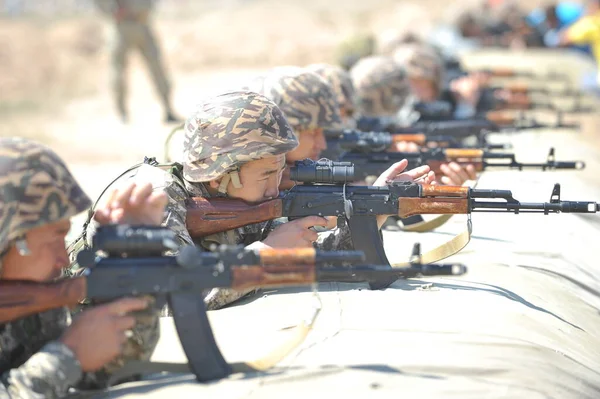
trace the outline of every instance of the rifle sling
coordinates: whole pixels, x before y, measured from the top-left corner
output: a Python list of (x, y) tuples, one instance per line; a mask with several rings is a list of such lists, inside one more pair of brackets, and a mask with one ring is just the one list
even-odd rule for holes
[[(310, 319), (303, 321), (299, 324), (291, 328), (293, 332), (293, 336), (281, 345), (262, 357), (248, 362), (243, 362), (227, 364), (228, 371), (227, 375), (221, 375), (215, 379), (225, 378), (228, 374), (259, 372), (265, 371), (271, 368), (281, 361), (300, 345), (303, 343), (311, 330), (319, 312), (319, 308), (316, 308)], [(113, 373), (107, 385), (108, 388), (120, 381), (142, 374), (155, 374), (165, 372), (179, 374), (193, 372), (189, 363), (152, 362), (150, 361), (130, 361), (120, 369)], [(218, 352), (218, 356), (222, 356), (215, 342), (214, 349)], [(205, 377), (203, 382), (210, 381)], [(197, 375), (197, 379), (203, 378)], [(209, 335), (212, 337), (212, 330)], [(210, 373), (210, 370), (203, 370)], [(81, 391), (85, 393), (89, 391)]]
[(416, 223), (404, 225), (399, 228), (403, 231), (408, 232), (420, 232), (418, 233), (428, 232), (433, 230), (444, 225), (447, 221), (451, 219), (453, 215), (441, 215), (432, 219), (427, 221), (423, 221)]
[[(457, 253), (465, 247), (470, 240), (472, 229), (471, 219), (467, 219), (467, 228), (462, 232), (447, 242), (420, 256), (419, 263), (424, 264), (428, 264), (437, 262)], [(393, 268), (411, 267), (414, 264), (410, 262), (391, 264)]]

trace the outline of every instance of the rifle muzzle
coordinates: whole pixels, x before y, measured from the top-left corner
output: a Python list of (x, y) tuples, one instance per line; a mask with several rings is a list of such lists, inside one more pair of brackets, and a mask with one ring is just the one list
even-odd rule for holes
[(550, 162), (549, 164), (549, 168), (552, 169), (575, 169), (580, 170), (584, 169), (586, 165), (585, 162), (581, 161), (556, 161), (554, 162)]

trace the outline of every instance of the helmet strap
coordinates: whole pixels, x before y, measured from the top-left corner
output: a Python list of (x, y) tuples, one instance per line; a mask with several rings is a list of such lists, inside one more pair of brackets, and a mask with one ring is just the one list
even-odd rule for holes
[(218, 192), (220, 197), (225, 197), (227, 194), (227, 188), (230, 182), (232, 183), (233, 187), (238, 189), (243, 187), (240, 180), (239, 175), (239, 170), (234, 170), (224, 175), (219, 185)]

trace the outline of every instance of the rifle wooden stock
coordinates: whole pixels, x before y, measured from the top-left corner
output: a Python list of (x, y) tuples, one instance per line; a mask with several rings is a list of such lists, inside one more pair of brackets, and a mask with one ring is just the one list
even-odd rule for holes
[(317, 277), (314, 265), (286, 265), (280, 266), (272, 265), (270, 266), (249, 266), (234, 268), (232, 271), (232, 288), (241, 290), (258, 287), (279, 287), (289, 285), (300, 285), (315, 282)]
[(489, 121), (498, 125), (511, 125), (515, 123), (515, 117), (509, 114), (501, 112), (487, 112), (486, 117)]
[(403, 141), (407, 142), (411, 142), (419, 145), (423, 145), (426, 143), (427, 139), (426, 135), (422, 134), (400, 134), (396, 135), (392, 135), (392, 140), (394, 143), (403, 142)]
[(251, 224), (262, 222), (277, 218), (282, 216), (282, 199), (276, 199), (264, 202), (256, 205), (252, 205), (240, 200), (236, 200), (220, 198), (209, 198), (195, 197), (186, 201), (187, 211), (186, 225), (189, 232), (192, 237), (201, 237), (237, 228)]
[(416, 198), (408, 197), (406, 198), (400, 198), (399, 203), (398, 216), (405, 218), (410, 216), (428, 214), (464, 214), (468, 213), (469, 207), (469, 200), (461, 198)]
[(73, 306), (77, 304), (86, 297), (87, 287), (86, 281), (84, 277), (77, 277), (75, 278), (67, 279), (52, 283), (39, 283), (33, 282), (4, 280), (0, 281), (0, 323), (5, 323), (31, 315), (66, 306)]

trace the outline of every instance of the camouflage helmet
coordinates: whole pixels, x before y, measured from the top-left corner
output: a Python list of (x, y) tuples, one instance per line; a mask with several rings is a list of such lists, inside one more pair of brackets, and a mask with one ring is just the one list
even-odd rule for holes
[(304, 68), (294, 67), (279, 67), (273, 69), (265, 76), (256, 80), (255, 83), (262, 82), (261, 93), (272, 100), (281, 110), (292, 127), (297, 132), (318, 127), (326, 129), (338, 127), (341, 123), (341, 119), (338, 101), (332, 88), (325, 80), (315, 73)]
[(4, 255), (14, 242), (22, 237), (30, 230), (62, 220), (67, 219), (85, 210), (91, 206), (91, 202), (89, 198), (82, 190), (58, 155), (50, 149), (38, 143), (22, 138), (11, 137), (0, 139), (0, 150), (2, 158), (0, 169), (1, 178), (3, 182), (0, 194), (0, 254)]
[(444, 69), (444, 62), (441, 56), (437, 53), (435, 49), (427, 45), (421, 44), (409, 44), (404, 46), (397, 48), (393, 55), (393, 59), (398, 63), (404, 67), (409, 78), (421, 78), (433, 81), (436, 85), (438, 92), (442, 89), (444, 81), (445, 70)]
[(248, 162), (273, 155), (285, 154), (297, 147), (298, 143), (290, 125), (277, 105), (263, 95), (248, 91), (235, 91), (218, 95), (203, 102), (185, 123), (184, 132), (183, 177), (191, 182), (206, 182), (214, 180), (238, 170), (240, 166)]
[(337, 63), (347, 70), (350, 70), (360, 59), (374, 54), (376, 46), (376, 39), (374, 35), (370, 33), (360, 33), (348, 38), (337, 47), (335, 51), (335, 56)]
[(322, 78), (326, 80), (333, 90), (336, 96), (339, 106), (351, 113), (355, 110), (355, 90), (349, 73), (342, 68), (338, 66), (327, 64), (312, 64), (307, 67), (307, 69), (317, 74)]
[(378, 37), (377, 44), (377, 53), (381, 55), (392, 56), (395, 50), (399, 47), (401, 47), (407, 44), (422, 43), (423, 40), (418, 33), (407, 30), (390, 29), (382, 32)]
[(354, 66), (351, 71), (351, 76), (356, 92), (357, 101), (359, 109), (362, 115), (369, 117), (389, 116), (397, 113), (404, 104), (410, 92), (410, 90), (404, 69), (391, 58), (383, 56), (372, 56), (363, 59)]

